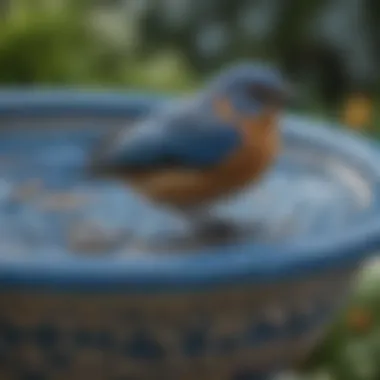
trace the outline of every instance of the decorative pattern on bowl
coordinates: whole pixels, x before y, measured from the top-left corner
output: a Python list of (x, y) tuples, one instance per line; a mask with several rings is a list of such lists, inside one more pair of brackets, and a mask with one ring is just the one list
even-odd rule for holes
[(162, 295), (129, 295), (113, 293), (73, 294), (8, 292), (0, 295), (1, 312), (0, 335), (2, 339), (2, 379), (60, 379), (66, 376), (70, 379), (123, 379), (208, 379), (235, 380), (254, 378), (257, 374), (275, 371), (277, 366), (286, 368), (300, 362), (321, 337), (333, 315), (344, 304), (355, 268), (351, 268), (341, 272), (321, 275), (309, 280), (263, 286), (251, 286), (196, 293), (186, 293)]

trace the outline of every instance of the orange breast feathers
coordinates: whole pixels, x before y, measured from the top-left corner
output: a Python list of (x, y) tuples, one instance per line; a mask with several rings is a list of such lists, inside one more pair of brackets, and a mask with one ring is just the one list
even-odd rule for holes
[(278, 110), (266, 110), (251, 120), (239, 120), (237, 125), (244, 137), (241, 147), (216, 166), (203, 170), (164, 170), (136, 175), (134, 178), (128, 177), (129, 183), (141, 193), (155, 201), (173, 206), (181, 207), (194, 206), (211, 201), (234, 192), (252, 182), (258, 181), (277, 156), (280, 146), (278, 127)]

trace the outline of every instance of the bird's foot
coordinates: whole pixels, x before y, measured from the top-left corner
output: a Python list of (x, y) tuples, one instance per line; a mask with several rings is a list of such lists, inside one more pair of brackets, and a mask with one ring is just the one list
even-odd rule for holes
[(189, 231), (192, 239), (196, 240), (196, 241), (208, 244), (221, 243), (230, 243), (251, 238), (260, 234), (263, 226), (242, 223), (220, 216), (210, 215), (210, 213), (200, 212), (197, 210), (189, 210), (185, 215), (189, 223)]
[(231, 241), (239, 237), (241, 233), (240, 228), (236, 225), (231, 222), (224, 220), (209, 220), (209, 221), (198, 224), (196, 228), (196, 234), (203, 240), (209, 242), (224, 242)]

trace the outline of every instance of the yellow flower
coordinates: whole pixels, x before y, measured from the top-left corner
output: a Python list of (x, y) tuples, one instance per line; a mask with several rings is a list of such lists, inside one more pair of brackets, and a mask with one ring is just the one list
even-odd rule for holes
[(370, 121), (372, 116), (372, 99), (367, 95), (360, 93), (352, 94), (348, 99), (344, 110), (343, 119), (344, 123), (350, 127), (354, 129), (365, 129)]

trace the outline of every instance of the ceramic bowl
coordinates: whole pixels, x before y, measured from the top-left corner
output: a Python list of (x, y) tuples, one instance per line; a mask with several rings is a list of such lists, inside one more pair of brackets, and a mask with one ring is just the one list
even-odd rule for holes
[(0, 350), (0, 379), (5, 380), (89, 379), (244, 380), (266, 377), (299, 364), (321, 338), (337, 312), (344, 306), (356, 275), (364, 260), (380, 247), (380, 154), (373, 143), (311, 118), (288, 114), (282, 121), (284, 147), (277, 163), (258, 187), (248, 189), (229, 201), (214, 207), (216, 211), (241, 225), (255, 227), (232, 241), (205, 242), (188, 235), (186, 224), (175, 215), (149, 204), (122, 185), (88, 178), (85, 171), (89, 150), (105, 131), (128, 123), (165, 104), (169, 98), (144, 94), (73, 91), (0, 91)]

